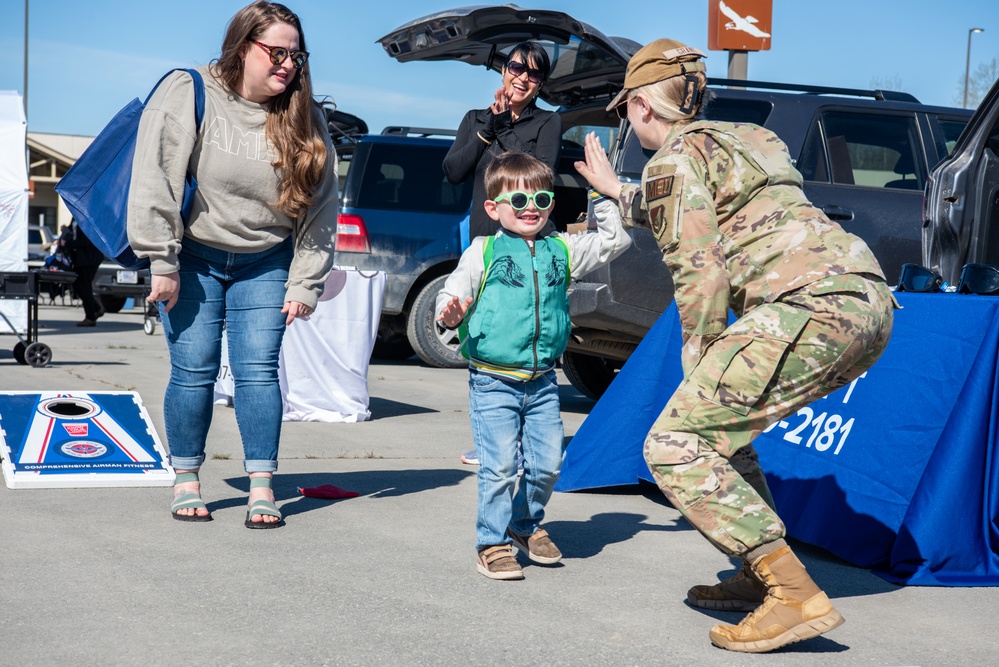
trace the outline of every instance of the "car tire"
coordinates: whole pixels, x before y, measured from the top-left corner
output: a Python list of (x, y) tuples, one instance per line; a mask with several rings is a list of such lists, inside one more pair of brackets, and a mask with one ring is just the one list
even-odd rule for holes
[(561, 363), (562, 369), (572, 386), (584, 395), (595, 400), (599, 399), (610, 385), (621, 366), (622, 362), (597, 356), (575, 352), (567, 351), (562, 354)]
[(127, 301), (127, 297), (106, 294), (102, 294), (99, 298), (102, 307), (105, 312), (112, 313), (117, 313), (121, 311)]
[(436, 319), (436, 298), (446, 279), (446, 275), (433, 280), (422, 288), (413, 303), (407, 322), (407, 336), (410, 344), (419, 358), (428, 365), (441, 368), (466, 368), (469, 362), (460, 355), (458, 343), (458, 332), (439, 328)]

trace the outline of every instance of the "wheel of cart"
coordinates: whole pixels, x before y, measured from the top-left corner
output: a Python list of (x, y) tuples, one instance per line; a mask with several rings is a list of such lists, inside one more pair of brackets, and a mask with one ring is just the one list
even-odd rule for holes
[(24, 352), (25, 363), (33, 367), (43, 367), (49, 364), (52, 358), (52, 352), (49, 346), (40, 342), (35, 342), (28, 345)]
[(149, 312), (152, 311), (156, 311), (155, 306), (151, 305), (147, 307), (146, 312), (144, 316), (143, 327), (144, 332), (148, 335), (153, 335), (156, 330), (156, 322), (157, 316), (155, 312)]
[(13, 356), (18, 363), (24, 365), (29, 365), (33, 367), (44, 367), (52, 360), (52, 352), (50, 347), (44, 343), (38, 342), (27, 344), (21, 339), (15, 346), (13, 350)]
[(159, 310), (156, 304), (145, 302), (145, 299), (149, 294), (148, 288), (143, 296), (143, 300), (146, 304), (146, 308), (144, 313), (143, 328), (146, 335), (153, 335), (156, 330), (156, 325), (160, 318)]
[(38, 368), (48, 365), (52, 359), (52, 351), (49, 346), (38, 341), (38, 290), (44, 283), (71, 284), (76, 278), (76, 273), (59, 271), (57, 272), (42, 271), (38, 272), (0, 272), (0, 299), (24, 300), (28, 302), (26, 334), (22, 335), (1, 310), (0, 316), (17, 337), (19, 342), (13, 347), (13, 356), (18, 363)]

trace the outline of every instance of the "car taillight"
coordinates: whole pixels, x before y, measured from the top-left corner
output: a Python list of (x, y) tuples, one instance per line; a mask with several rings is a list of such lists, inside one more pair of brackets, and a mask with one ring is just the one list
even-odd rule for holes
[(357, 215), (340, 213), (338, 218), (336, 242), (335, 247), (337, 251), (371, 253), (368, 233), (363, 218)]

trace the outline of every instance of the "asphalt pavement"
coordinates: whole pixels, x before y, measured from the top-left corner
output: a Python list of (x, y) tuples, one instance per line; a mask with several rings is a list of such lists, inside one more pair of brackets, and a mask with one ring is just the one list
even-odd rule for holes
[[(466, 371), (431, 369), (414, 360), (370, 366), (371, 421), (353, 424), (284, 423), (275, 492), (288, 526), (275, 530), (247, 530), (243, 525), (248, 487), (233, 409), (216, 406), (202, 478), (204, 496), (216, 520), (209, 523), (181, 523), (169, 517), (169, 488), (9, 489), (0, 485), (0, 665), (480, 665), (875, 665), (990, 665), (998, 663), (995, 623), (999, 589), (899, 587), (823, 551), (792, 541), (792, 546), (847, 621), (830, 634), (765, 655), (736, 654), (712, 647), (707, 632), (715, 622), (737, 623), (742, 614), (696, 610), (685, 603), (687, 588), (733, 573), (736, 565), (709, 546), (650, 485), (595, 493), (554, 494), (545, 525), (566, 556), (558, 567), (525, 564), (525, 581), (490, 581), (475, 571), (475, 469), (460, 463), (459, 455), (470, 448)], [(140, 308), (104, 316), (94, 328), (76, 328), (82, 309), (43, 304), (39, 340), (52, 347), (53, 361), (44, 369), (18, 365), (10, 352), (17, 338), (0, 335), (0, 390), (137, 391), (163, 441), (162, 403), (169, 365), (161, 328), (146, 336)], [(593, 405), (559, 377), (567, 437), (577, 430)], [(297, 488), (330, 484), (359, 492), (361, 497), (332, 501), (303, 498)]]

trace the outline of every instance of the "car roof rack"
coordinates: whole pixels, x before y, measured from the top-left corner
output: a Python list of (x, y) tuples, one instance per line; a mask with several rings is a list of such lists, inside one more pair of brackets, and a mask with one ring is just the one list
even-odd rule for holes
[(881, 89), (869, 90), (807, 85), (780, 83), (718, 78), (709, 77), (706, 82), (710, 85), (734, 87), (735, 88), (758, 88), (790, 91), (811, 94), (831, 94), (864, 97), (870, 97), (880, 101), (891, 101), (920, 103), (916, 97), (908, 93)]
[(403, 126), (389, 126), (384, 128), (381, 134), (385, 135), (406, 136), (414, 136), (423, 137), (438, 136), (457, 137), (457, 130)]
[(337, 146), (347, 143), (356, 143), (358, 137), (369, 132), (367, 124), (360, 117), (336, 109), (335, 103), (328, 99), (316, 100), (322, 109), (327, 122), (327, 127), (333, 144)]

